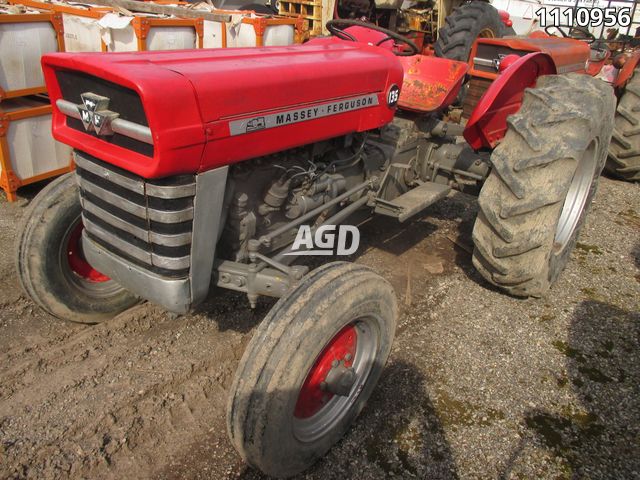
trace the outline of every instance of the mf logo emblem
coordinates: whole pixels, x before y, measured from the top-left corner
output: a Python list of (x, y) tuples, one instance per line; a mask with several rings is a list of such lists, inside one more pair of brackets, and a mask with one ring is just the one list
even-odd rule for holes
[(93, 131), (99, 135), (112, 135), (113, 131), (111, 125), (114, 120), (119, 117), (119, 114), (108, 110), (109, 98), (88, 92), (81, 94), (82, 104), (77, 106), (81, 120), (86, 131), (91, 132)]
[(266, 127), (265, 121), (265, 117), (257, 117), (247, 122), (246, 131), (247, 133), (250, 132), (263, 129)]

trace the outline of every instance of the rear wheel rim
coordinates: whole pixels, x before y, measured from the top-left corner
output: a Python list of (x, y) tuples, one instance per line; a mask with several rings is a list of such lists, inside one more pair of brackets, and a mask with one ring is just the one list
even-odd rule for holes
[(595, 139), (588, 147), (580, 159), (574, 172), (561, 212), (556, 229), (554, 240), (554, 250), (556, 254), (563, 252), (572, 239), (581, 219), (589, 197), (593, 180), (596, 174), (597, 156), (597, 143)]
[(80, 217), (76, 221), (71, 224), (66, 233), (61, 244), (59, 255), (60, 266), (65, 278), (75, 287), (90, 295), (100, 297), (105, 297), (113, 295), (122, 289), (118, 284), (105, 275), (95, 269), (89, 264), (84, 256), (82, 249), (82, 232), (84, 228)]
[[(294, 435), (300, 442), (314, 442), (331, 431), (348, 415), (366, 384), (376, 360), (379, 347), (378, 322), (375, 317), (362, 317), (350, 323), (337, 332), (325, 346), (310, 369), (298, 394), (294, 415), (293, 430)], [(331, 381), (335, 372), (352, 369), (354, 376), (353, 382), (347, 394), (331, 393)]]
[(495, 38), (496, 36), (494, 32), (491, 28), (485, 28), (480, 31), (478, 35), (478, 38)]

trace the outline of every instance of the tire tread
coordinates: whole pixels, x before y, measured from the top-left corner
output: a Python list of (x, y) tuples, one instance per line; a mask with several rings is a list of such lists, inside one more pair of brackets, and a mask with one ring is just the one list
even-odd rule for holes
[(623, 180), (635, 182), (640, 182), (640, 68), (637, 68), (627, 84), (619, 102), (616, 113), (614, 130), (605, 167), (607, 172)]
[[(521, 110), (508, 118), (508, 130), (502, 142), (491, 155), (492, 170), (481, 191), (479, 198), (479, 213), (473, 229), (474, 252), (472, 262), (486, 280), (516, 296), (541, 296), (556, 279), (568, 259), (568, 252), (574, 247), (570, 244), (557, 262), (550, 262), (557, 221), (577, 162), (593, 138), (599, 137), (598, 167), (601, 171), (605, 160), (615, 106), (611, 88), (603, 82), (584, 75), (571, 74), (540, 77), (536, 89), (526, 89)], [(596, 190), (597, 176), (593, 182), (590, 196)]]

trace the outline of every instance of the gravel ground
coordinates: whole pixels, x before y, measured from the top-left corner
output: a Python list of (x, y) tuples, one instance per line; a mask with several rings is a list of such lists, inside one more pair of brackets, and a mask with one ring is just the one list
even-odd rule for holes
[[(640, 478), (640, 186), (603, 178), (597, 198), (567, 270), (545, 299), (512, 299), (491, 288), (474, 272), (470, 259), (470, 234), (476, 210), (475, 200), (459, 194), (436, 205), (407, 227), (380, 217), (362, 226), (364, 241), (356, 261), (370, 266), (393, 281), (402, 307), (398, 333), (389, 363), (366, 409), (347, 436), (301, 478), (310, 479), (345, 478)], [(273, 304), (264, 300), (253, 313), (242, 295), (216, 290), (198, 313), (173, 319), (155, 306), (143, 304), (102, 325), (87, 327), (58, 321), (43, 313), (21, 293), (13, 267), (13, 238), (27, 200), (0, 205), (0, 306), (0, 478), (263, 478), (244, 466), (227, 440), (224, 421), (226, 396), (234, 371), (254, 327)]]

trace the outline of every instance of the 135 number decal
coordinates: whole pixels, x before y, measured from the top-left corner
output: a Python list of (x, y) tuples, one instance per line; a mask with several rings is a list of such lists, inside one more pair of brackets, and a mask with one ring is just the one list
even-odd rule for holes
[(539, 23), (542, 28), (549, 26), (564, 27), (578, 26), (579, 27), (612, 27), (616, 26), (621, 27), (628, 27), (631, 23), (631, 11), (630, 7), (617, 8), (613, 7), (601, 8), (583, 8), (585, 7), (559, 9), (559, 6), (551, 9), (540, 8), (535, 12), (539, 19)]

